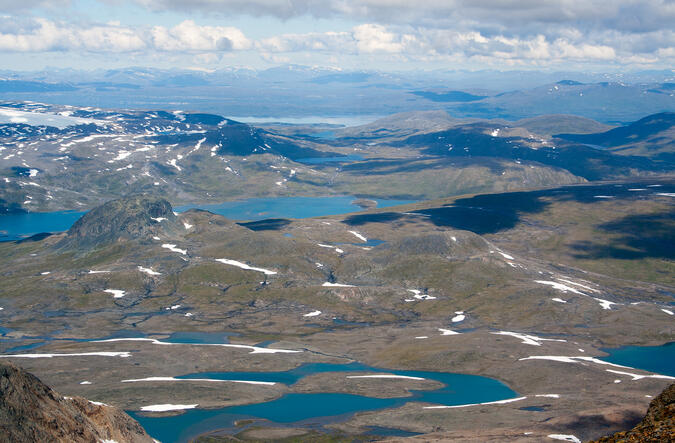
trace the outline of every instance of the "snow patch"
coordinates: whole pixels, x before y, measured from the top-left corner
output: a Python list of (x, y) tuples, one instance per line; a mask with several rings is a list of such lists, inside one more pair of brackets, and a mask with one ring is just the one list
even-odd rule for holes
[(216, 261), (224, 264), (238, 267), (242, 269), (265, 273), (263, 274), (267, 275), (274, 275), (278, 272), (262, 268), (253, 267), (241, 262), (234, 260), (227, 259), (223, 258), (224, 259), (216, 259)]
[(352, 234), (359, 239), (365, 242), (367, 242), (367, 238), (361, 234), (356, 231), (348, 231)]
[(104, 292), (112, 294), (114, 298), (121, 298), (125, 296), (125, 291), (123, 290), (109, 289), (105, 289)]
[(573, 435), (557, 434), (549, 434), (548, 437), (555, 440), (559, 440), (571, 442), (576, 443), (581, 443), (580, 439)]
[(155, 271), (150, 268), (146, 268), (141, 266), (138, 266), (138, 270), (149, 275), (154, 276), (161, 275), (161, 273)]
[(185, 255), (187, 254), (187, 250), (185, 249), (181, 249), (177, 248), (175, 244), (170, 244), (166, 243), (168, 244), (162, 244), (161, 248), (169, 249), (170, 251), (179, 253), (183, 255)]
[(180, 410), (192, 409), (197, 408), (198, 404), (185, 405), (169, 404), (160, 404), (156, 405), (150, 405), (141, 407), (141, 411), (152, 412), (162, 412)]
[(216, 382), (237, 383), (259, 385), (264, 385), (271, 386), (277, 384), (274, 382), (252, 381), (244, 380), (226, 380), (214, 379), (202, 378), (204, 379), (191, 378), (181, 379), (173, 377), (146, 377), (148, 378), (136, 379), (128, 379), (120, 381), (123, 383), (150, 382), (162, 382), (166, 381), (185, 382)]
[(524, 397), (520, 397), (511, 399), (496, 401), (480, 403), (460, 405), (444, 406), (446, 405), (436, 406), (428, 406), (422, 408), (424, 409), (442, 409), (459, 408), (475, 406), (482, 405), (488, 405), (505, 404), (519, 401), (523, 400), (527, 398), (525, 395)]
[(87, 352), (85, 353), (63, 353), (65, 354), (45, 353), (23, 354), (0, 355), (0, 358), (42, 358), (65, 357), (95, 356), (110, 357), (117, 357), (126, 358), (131, 357), (131, 352)]
[(321, 285), (324, 287), (355, 287), (354, 285), (342, 284), (336, 283), (326, 282)]
[(532, 335), (525, 334), (513, 332), (503, 331), (498, 332), (493, 332), (490, 334), (498, 335), (502, 335), (511, 336), (522, 340), (522, 343), (535, 346), (541, 346), (541, 341), (547, 341), (566, 342), (566, 340), (558, 339), (548, 339), (542, 338)]

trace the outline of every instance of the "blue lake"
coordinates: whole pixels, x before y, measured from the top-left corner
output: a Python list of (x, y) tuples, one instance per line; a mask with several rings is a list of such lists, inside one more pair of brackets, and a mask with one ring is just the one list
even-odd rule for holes
[(629, 346), (611, 349), (601, 349), (610, 355), (606, 357), (601, 357), (602, 360), (617, 364), (675, 377), (675, 342), (671, 342), (661, 346)]
[[(237, 221), (248, 220), (260, 220), (268, 218), (307, 218), (328, 215), (335, 215), (359, 211), (360, 207), (351, 203), (358, 197), (346, 196), (332, 196), (328, 197), (290, 197), (256, 198), (211, 205), (188, 205), (176, 207), (176, 211), (180, 212), (193, 208), (203, 209)], [(68, 230), (76, 220), (80, 218), (85, 212), (57, 211), (58, 212), (10, 214), (0, 216), (0, 241), (9, 241), (18, 240), (36, 234), (46, 232), (59, 232)], [(410, 200), (392, 200), (376, 199), (379, 207), (387, 207), (415, 202)]]
[[(233, 429), (235, 421), (244, 418), (263, 418), (279, 424), (294, 423), (307, 426), (343, 420), (356, 412), (398, 407), (410, 401), (449, 405), (456, 405), (496, 401), (517, 397), (516, 393), (499, 381), (485, 377), (462, 374), (422, 371), (391, 370), (371, 367), (359, 363), (343, 364), (312, 363), (303, 365), (290, 371), (278, 372), (229, 372), (189, 374), (178, 378), (205, 378), (223, 380), (243, 380), (275, 382), (291, 385), (309, 375), (321, 373), (384, 373), (423, 378), (440, 382), (445, 386), (438, 389), (426, 391), (412, 390), (412, 397), (387, 398), (374, 398), (351, 394), (333, 393), (290, 393), (269, 402), (216, 409), (192, 409), (178, 416), (152, 418), (133, 412), (129, 412), (146, 430), (153, 437), (165, 443), (184, 442), (200, 434), (221, 429)], [(388, 380), (394, 383), (402, 382)]]
[(0, 216), (0, 241), (17, 240), (24, 237), (44, 232), (58, 232), (68, 230), (76, 220), (80, 218), (85, 212), (63, 211), (43, 213), (31, 213), (9, 214)]
[[(226, 217), (235, 220), (261, 220), (269, 218), (307, 218), (348, 213), (362, 210), (359, 206), (352, 203), (358, 197), (348, 196), (333, 196), (329, 197), (290, 197), (258, 198), (239, 201), (233, 201), (212, 205), (189, 205), (176, 207), (177, 212), (193, 208), (203, 209)], [(405, 204), (415, 202), (410, 200), (394, 200), (374, 199), (380, 208)]]

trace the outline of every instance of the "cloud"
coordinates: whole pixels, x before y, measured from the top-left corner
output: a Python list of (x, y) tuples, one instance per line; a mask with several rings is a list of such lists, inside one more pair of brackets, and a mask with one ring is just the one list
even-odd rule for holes
[(239, 29), (232, 27), (210, 26), (198, 26), (194, 21), (186, 20), (171, 28), (160, 26), (153, 27), (151, 31), (151, 42), (153, 47), (158, 50), (165, 51), (220, 51), (243, 50), (251, 47), (251, 43)]
[(273, 36), (255, 42), (254, 46), (273, 53), (300, 51), (341, 51), (352, 54), (408, 55), (419, 59), (439, 55), (469, 57), (503, 57), (510, 60), (536, 60), (553, 62), (564, 59), (597, 61), (621, 60), (625, 62), (632, 59), (664, 61), (661, 55), (669, 53), (675, 42), (672, 29), (675, 22), (675, 0), (504, 0), (425, 0), (417, 3), (406, 0), (128, 0), (154, 11), (179, 11), (224, 17), (235, 15), (268, 16), (286, 19), (299, 17), (332, 18), (346, 19), (360, 24), (348, 31), (319, 34), (288, 34)]
[(498, 66), (502, 64), (528, 66), (562, 65), (568, 62), (578, 64), (627, 65), (633, 63), (671, 66), (675, 59), (675, 31), (668, 29), (632, 33), (606, 29), (583, 30), (572, 26), (559, 26), (556, 31), (524, 33), (499, 32), (489, 29), (461, 29), (374, 23), (363, 23), (341, 31), (281, 34), (255, 40), (249, 39), (241, 29), (229, 26), (201, 25), (193, 20), (185, 20), (174, 26), (129, 26), (114, 22), (103, 24), (67, 23), (40, 18), (0, 16), (0, 52), (36, 53), (57, 51), (79, 53), (118, 54), (122, 58), (127, 54), (170, 61), (172, 57), (188, 54), (197, 64), (219, 64), (226, 53), (229, 61), (243, 53), (276, 64), (290, 62), (312, 64), (317, 60), (340, 60), (350, 56), (354, 61), (360, 57), (372, 64), (385, 60), (391, 64), (410, 62), (422, 66), (426, 63), (458, 66), (462, 64)]
[(472, 27), (498, 33), (516, 27), (531, 33), (535, 27), (541, 31), (544, 27), (554, 25), (575, 25), (585, 29), (614, 29), (632, 32), (643, 32), (670, 28), (675, 20), (675, 3), (671, 0), (554, 0), (425, 0), (421, 2), (412, 2), (408, 0), (135, 0), (137, 4), (154, 11), (173, 10), (227, 15), (234, 14), (263, 15), (284, 18), (311, 16), (324, 18), (339, 17), (381, 24), (408, 24), (429, 26), (446, 29)]
[(145, 44), (140, 36), (131, 29), (112, 25), (94, 26), (79, 29), (69, 26), (63, 26), (54, 22), (41, 18), (30, 20), (20, 23), (9, 17), (0, 19), (0, 50), (8, 52), (32, 52), (82, 50), (97, 52), (105, 51), (114, 52), (126, 52), (139, 50), (144, 48)]
[(121, 53), (143, 51), (182, 52), (218, 52), (250, 49), (251, 43), (239, 29), (232, 27), (200, 26), (189, 20), (170, 28), (159, 26), (152, 27), (149, 31), (141, 27), (128, 27), (112, 23), (104, 25), (77, 26), (72, 24), (64, 24), (41, 18), (18, 20), (12, 17), (0, 18), (0, 51), (11, 52), (83, 51)]

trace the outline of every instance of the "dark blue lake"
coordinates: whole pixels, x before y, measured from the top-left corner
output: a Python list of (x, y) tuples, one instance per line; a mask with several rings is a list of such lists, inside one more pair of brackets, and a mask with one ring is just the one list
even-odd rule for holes
[(348, 372), (353, 373), (384, 373), (436, 380), (444, 384), (440, 389), (426, 391), (412, 391), (412, 397), (389, 398), (385, 399), (338, 393), (292, 393), (268, 402), (209, 410), (192, 409), (178, 416), (153, 418), (130, 412), (151, 436), (165, 443), (188, 441), (192, 437), (210, 431), (233, 428), (235, 421), (244, 418), (260, 418), (283, 424), (296, 423), (303, 425), (320, 424), (345, 419), (353, 413), (378, 409), (397, 407), (411, 401), (448, 405), (456, 405), (496, 401), (517, 397), (516, 393), (499, 381), (485, 377), (462, 374), (421, 371), (392, 370), (370, 367), (359, 363), (343, 364), (332, 364), (317, 363), (303, 365), (290, 371), (278, 372), (230, 372), (189, 374), (178, 378), (206, 378), (224, 380), (243, 380), (276, 382), (291, 385), (309, 375), (320, 373)]
[(675, 377), (675, 342), (671, 342), (660, 346), (629, 346), (611, 349), (601, 349), (610, 355), (606, 357), (601, 357), (602, 360), (617, 364)]
[[(176, 207), (176, 211), (180, 212), (193, 208), (204, 209), (237, 221), (248, 220), (260, 220), (268, 218), (307, 218), (328, 215), (335, 215), (359, 211), (360, 207), (351, 203), (357, 198), (350, 196), (332, 196), (328, 197), (290, 197), (256, 198), (211, 205), (188, 205)], [(68, 230), (76, 220), (86, 212), (58, 211), (57, 212), (12, 214), (0, 216), (0, 241), (9, 241), (18, 240), (36, 234), (44, 232), (59, 232)], [(410, 200), (391, 200), (377, 199), (378, 207), (387, 207), (415, 202)]]

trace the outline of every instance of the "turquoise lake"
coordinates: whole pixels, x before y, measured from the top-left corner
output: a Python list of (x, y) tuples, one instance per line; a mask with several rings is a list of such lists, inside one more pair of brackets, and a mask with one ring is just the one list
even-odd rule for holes
[[(223, 380), (242, 380), (274, 382), (291, 385), (311, 374), (324, 373), (382, 373), (424, 378), (445, 384), (440, 389), (426, 391), (414, 390), (411, 397), (389, 398), (385, 399), (338, 393), (292, 393), (268, 402), (217, 409), (191, 409), (178, 416), (153, 418), (129, 410), (129, 412), (146, 430), (153, 437), (165, 443), (184, 442), (197, 435), (210, 431), (233, 428), (235, 421), (244, 418), (260, 418), (281, 424), (293, 423), (305, 426), (315, 426), (348, 418), (353, 413), (378, 409), (398, 407), (410, 401), (449, 405), (470, 404), (502, 400), (517, 397), (516, 393), (498, 380), (472, 375), (436, 372), (392, 370), (370, 367), (359, 363), (337, 364), (314, 363), (303, 365), (290, 371), (278, 372), (229, 372), (188, 374), (177, 378), (205, 378)], [(405, 383), (405, 380), (386, 380), (392, 383)]]
[(671, 342), (661, 346), (629, 346), (611, 349), (601, 349), (610, 355), (606, 357), (601, 357), (602, 360), (613, 363), (656, 373), (675, 377), (675, 342)]
[[(359, 206), (351, 203), (358, 197), (346, 196), (331, 196), (329, 197), (291, 197), (257, 198), (211, 205), (191, 205), (179, 206), (174, 209), (179, 212), (194, 208), (203, 209), (237, 221), (248, 220), (254, 221), (269, 218), (305, 218), (343, 214), (362, 210)], [(46, 232), (59, 232), (68, 230), (76, 220), (86, 212), (62, 211), (58, 212), (9, 214), (0, 216), (0, 241), (9, 241), (18, 240), (36, 234)], [(415, 202), (410, 200), (397, 200), (373, 199), (378, 202), (378, 207), (387, 207)]]

